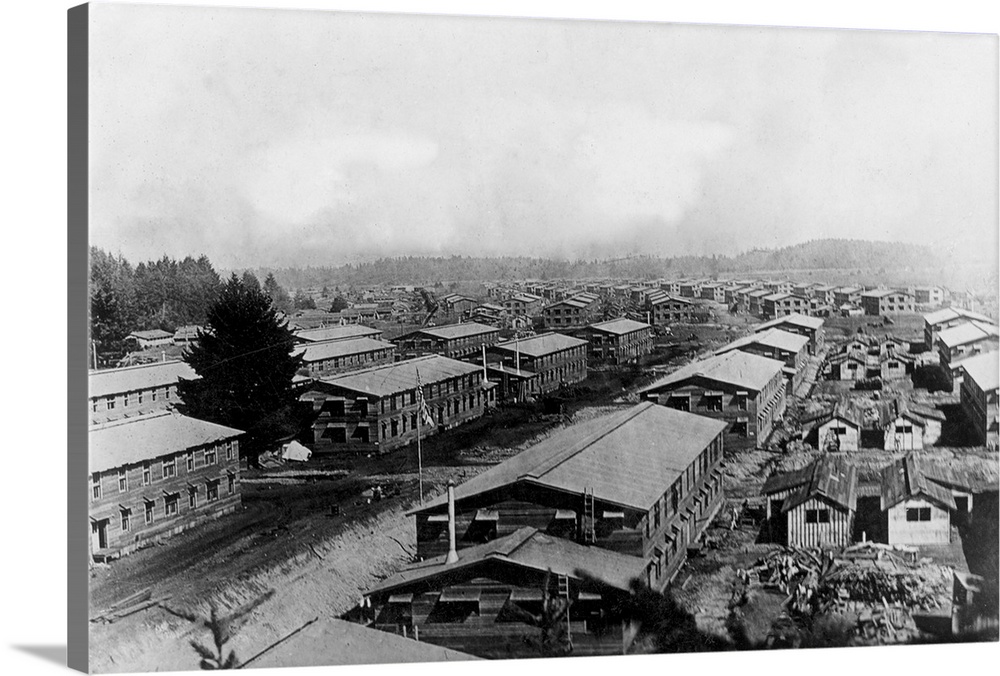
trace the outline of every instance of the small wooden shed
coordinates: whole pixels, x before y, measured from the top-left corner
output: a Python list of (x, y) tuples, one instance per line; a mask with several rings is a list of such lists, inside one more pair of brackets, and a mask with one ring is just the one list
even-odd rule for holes
[(883, 469), (881, 473), (881, 505), (883, 516), (883, 531), (887, 544), (946, 544), (950, 542), (951, 530), (951, 514), (958, 508), (951, 492), (924, 476), (919, 458), (912, 453)]
[(850, 543), (857, 502), (857, 470), (845, 458), (826, 454), (800, 470), (770, 476), (761, 491), (766, 498), (767, 521), (771, 541), (798, 547), (844, 546)]

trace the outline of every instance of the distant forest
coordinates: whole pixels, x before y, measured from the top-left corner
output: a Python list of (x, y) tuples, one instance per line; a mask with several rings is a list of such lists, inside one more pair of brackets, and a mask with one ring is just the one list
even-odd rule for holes
[[(123, 351), (123, 343), (128, 334), (137, 330), (160, 329), (173, 333), (179, 326), (204, 324), (208, 310), (218, 298), (224, 283), (206, 255), (175, 260), (166, 256), (156, 261), (141, 262), (135, 267), (121, 255), (115, 256), (95, 247), (90, 248), (90, 284), (89, 288), (91, 336), (102, 352), (116, 353)], [(271, 274), (266, 274), (263, 286), (252, 272), (243, 272), (243, 282), (262, 288), (279, 310), (287, 311), (295, 307), (316, 307), (312, 300), (298, 295), (293, 301)]]
[(692, 256), (674, 257), (634, 256), (621, 259), (568, 261), (523, 257), (399, 257), (334, 267), (262, 268), (255, 271), (259, 277), (271, 271), (282, 285), (289, 288), (301, 288), (329, 286), (349, 287), (402, 284), (430, 284), (459, 281), (496, 281), (526, 279), (560, 279), (611, 278), (649, 279), (681, 276), (754, 275), (762, 271), (813, 270), (855, 268), (872, 271), (910, 267), (945, 267), (949, 262), (933, 248), (921, 245), (857, 240), (826, 239), (777, 249), (756, 249), (733, 256)]

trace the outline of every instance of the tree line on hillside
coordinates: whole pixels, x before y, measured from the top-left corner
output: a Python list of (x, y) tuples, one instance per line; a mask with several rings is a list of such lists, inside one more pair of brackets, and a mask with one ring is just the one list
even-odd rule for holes
[[(180, 326), (205, 324), (209, 310), (219, 298), (224, 284), (208, 257), (204, 255), (176, 260), (166, 256), (154, 261), (142, 262), (134, 266), (121, 255), (114, 255), (96, 247), (90, 247), (90, 286), (89, 290), (91, 337), (100, 353), (120, 354), (125, 350), (124, 340), (132, 331), (159, 329), (173, 333)], [(273, 274), (267, 275), (262, 286), (253, 272), (245, 272), (241, 279), (244, 283), (263, 291), (271, 300), (277, 310), (288, 312), (297, 304), (278, 283)], [(304, 300), (298, 299), (301, 305), (309, 305)]]
[(923, 245), (855, 240), (827, 239), (776, 249), (755, 249), (733, 256), (689, 256), (667, 257), (640, 255), (608, 260), (562, 260), (511, 256), (491, 257), (452, 256), (448, 257), (408, 257), (385, 258), (370, 262), (323, 267), (261, 269), (258, 274), (271, 272), (288, 287), (355, 286), (410, 284), (430, 284), (453, 281), (483, 281), (609, 278), (652, 279), (663, 277), (738, 275), (753, 275), (761, 271), (855, 268), (869, 270), (909, 267), (941, 266), (946, 263), (942, 253)]

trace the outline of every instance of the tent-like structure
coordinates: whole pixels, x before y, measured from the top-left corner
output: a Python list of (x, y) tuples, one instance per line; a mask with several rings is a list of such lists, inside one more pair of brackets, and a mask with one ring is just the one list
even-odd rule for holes
[(283, 446), (281, 456), (282, 460), (287, 461), (308, 461), (312, 454), (312, 451), (303, 445), (296, 441), (292, 441)]

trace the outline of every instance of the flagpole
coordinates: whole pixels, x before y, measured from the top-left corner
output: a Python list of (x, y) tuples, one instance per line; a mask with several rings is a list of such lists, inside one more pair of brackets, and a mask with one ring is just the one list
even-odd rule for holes
[(418, 467), (418, 487), (420, 504), (423, 505), (422, 459), (421, 436), (424, 404), (422, 388), (419, 375), (419, 369), (416, 370), (417, 379), (418, 403), (417, 424), (417, 445)]

